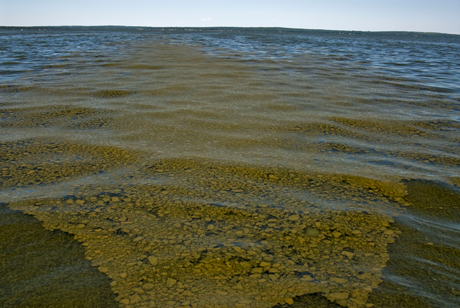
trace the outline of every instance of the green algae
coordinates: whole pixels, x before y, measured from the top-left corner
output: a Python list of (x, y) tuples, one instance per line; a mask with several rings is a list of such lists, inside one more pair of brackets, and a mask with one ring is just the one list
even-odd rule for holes
[(32, 91), (36, 89), (37, 88), (33, 86), (29, 86), (11, 85), (0, 85), (0, 92), (9, 93), (18, 93), (23, 92)]
[(105, 90), (101, 91), (98, 91), (93, 94), (94, 96), (102, 98), (115, 98), (122, 97), (136, 93), (135, 91), (117, 90)]
[[(336, 201), (359, 197), (365, 194), (360, 186), (348, 184), (345, 188), (343, 176), (318, 174), (306, 174), (284, 169), (266, 169), (210, 163), (201, 161), (171, 159), (142, 164), (117, 180), (115, 173), (107, 175), (110, 180), (124, 184), (76, 185), (73, 193), (61, 198), (41, 198), (12, 203), (11, 207), (33, 215), (42, 221), (48, 230), (62, 230), (71, 234), (85, 247), (88, 260), (115, 282), (111, 286), (121, 304), (141, 306), (151, 303), (176, 306), (215, 304), (219, 306), (238, 305), (242, 307), (270, 307), (277, 303), (291, 302), (295, 297), (312, 293), (324, 293), (325, 298), (349, 307), (365, 307), (368, 294), (381, 282), (381, 271), (388, 259), (386, 248), (396, 234), (390, 216), (349, 208), (320, 208), (316, 203), (334, 196)], [(307, 192), (313, 197), (309, 202), (297, 198)], [(143, 185), (135, 184), (141, 182), (147, 183), (153, 178), (159, 182)], [(375, 197), (385, 203), (385, 196)], [(328, 195), (321, 194), (325, 189), (330, 190)], [(362, 207), (368, 202), (364, 197)]]

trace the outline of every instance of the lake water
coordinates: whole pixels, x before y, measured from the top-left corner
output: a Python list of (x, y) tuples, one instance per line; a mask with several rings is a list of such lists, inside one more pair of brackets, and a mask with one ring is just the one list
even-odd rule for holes
[(217, 28), (213, 29), (100, 27), (96, 28), (4, 28), (0, 30), (0, 168), (0, 256), (0, 303), (2, 307), (433, 307), (460, 307), (460, 36), (423, 33), (380, 33), (279, 29)]

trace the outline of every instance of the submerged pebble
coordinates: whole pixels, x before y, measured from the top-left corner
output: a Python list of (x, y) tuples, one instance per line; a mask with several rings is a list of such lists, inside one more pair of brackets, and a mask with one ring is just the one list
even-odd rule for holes
[[(151, 193), (151, 187), (139, 186), (122, 186), (118, 188), (107, 185), (81, 187), (74, 196), (84, 196), (84, 202), (68, 203), (59, 198), (41, 200), (38, 208), (26, 201), (10, 205), (40, 217), (47, 228), (58, 228), (71, 233), (87, 247), (87, 255), (100, 272), (106, 273), (115, 283), (111, 285), (122, 305), (140, 305), (150, 301), (160, 305), (172, 305), (179, 307), (184, 301), (196, 306), (215, 301), (217, 306), (231, 306), (237, 302), (242, 307), (271, 307), (279, 303), (290, 303), (295, 296), (320, 292), (330, 300), (351, 307), (363, 307), (368, 293), (381, 282), (381, 269), (388, 259), (386, 245), (392, 241), (395, 234), (391, 228), (391, 218), (385, 215), (338, 210), (320, 210), (315, 204), (296, 201), (296, 193), (286, 194), (286, 189), (299, 189), (285, 180), (280, 180), (276, 186), (266, 186), (264, 181), (254, 181), (259, 171), (255, 169), (228, 169), (214, 164), (202, 165), (192, 174), (185, 171), (197, 164), (189, 161), (172, 160), (162, 162), (162, 166), (179, 181), (190, 183), (201, 180), (203, 176), (220, 179), (203, 183), (209, 191), (223, 191), (219, 197), (203, 195), (190, 198), (180, 186), (168, 187), (168, 197), (160, 193)], [(259, 208), (260, 197), (257, 202), (239, 205), (239, 196), (231, 193), (235, 186), (248, 190), (263, 189), (263, 193), (283, 198), (282, 204)], [(210, 198), (222, 206), (195, 201), (195, 197)], [(40, 216), (50, 206), (67, 211), (56, 210)], [(118, 190), (123, 192), (116, 196), (105, 193)], [(166, 293), (178, 300), (173, 305)], [(320, 181), (333, 181), (332, 177)], [(301, 178), (309, 175), (296, 174)], [(277, 177), (284, 178), (281, 172)]]

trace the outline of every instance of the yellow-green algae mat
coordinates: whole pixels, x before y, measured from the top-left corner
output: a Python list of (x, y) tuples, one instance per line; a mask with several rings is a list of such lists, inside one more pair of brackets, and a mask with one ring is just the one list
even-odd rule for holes
[[(394, 202), (402, 202), (405, 191), (404, 185), (374, 181), (362, 178), (336, 175), (300, 173), (283, 169), (268, 169), (228, 166), (188, 160), (167, 160), (144, 164), (136, 163), (136, 158), (126, 152), (112, 148), (58, 144), (52, 145), (54, 153), (80, 153), (68, 162), (61, 162), (56, 168), (56, 156), (39, 166), (39, 177), (32, 184), (49, 184), (56, 197), (37, 197), (9, 204), (12, 209), (35, 215), (49, 231), (58, 229), (72, 234), (86, 249), (86, 257), (102, 272), (112, 279), (111, 287), (122, 307), (272, 307), (278, 303), (291, 304), (297, 295), (320, 293), (330, 300), (347, 307), (373, 307), (367, 301), (368, 295), (381, 281), (381, 272), (388, 260), (387, 245), (393, 242), (399, 231), (391, 227), (392, 217), (384, 213), (386, 204), (389, 212), (394, 208)], [(29, 145), (4, 164), (9, 181), (3, 183), (3, 187), (24, 185), (23, 174), (26, 178), (36, 173), (37, 165), (23, 163), (34, 150), (41, 155), (50, 150), (39, 151), (40, 146)], [(93, 176), (100, 176), (99, 185), (73, 182), (73, 193), (59, 196), (60, 186), (69, 176), (67, 169), (80, 175), (89, 174), (96, 169)], [(110, 172), (99, 175), (101, 162)], [(7, 171), (14, 168), (18, 173), (14, 175)], [(121, 172), (124, 167), (130, 170)]]

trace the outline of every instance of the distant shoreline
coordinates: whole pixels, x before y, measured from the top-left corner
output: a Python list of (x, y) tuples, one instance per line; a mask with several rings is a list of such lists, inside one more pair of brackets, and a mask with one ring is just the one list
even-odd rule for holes
[(153, 27), (131, 26), (115, 26), (109, 25), (107, 26), (0, 26), (0, 30), (45, 30), (88, 31), (95, 31), (108, 30), (112, 31), (117, 30), (159, 31), (175, 31), (179, 32), (202, 31), (223, 31), (228, 30), (245, 32), (258, 31), (262, 30), (267, 32), (270, 31), (275, 32), (311, 34), (343, 34), (364, 35), (368, 34), (377, 35), (417, 36), (432, 37), (437, 37), (441, 36), (446, 37), (460, 37), (460, 34), (455, 34), (432, 32), (400, 31), (371, 31), (349, 30), (336, 30), (314, 29), (289, 28), (277, 27)]

